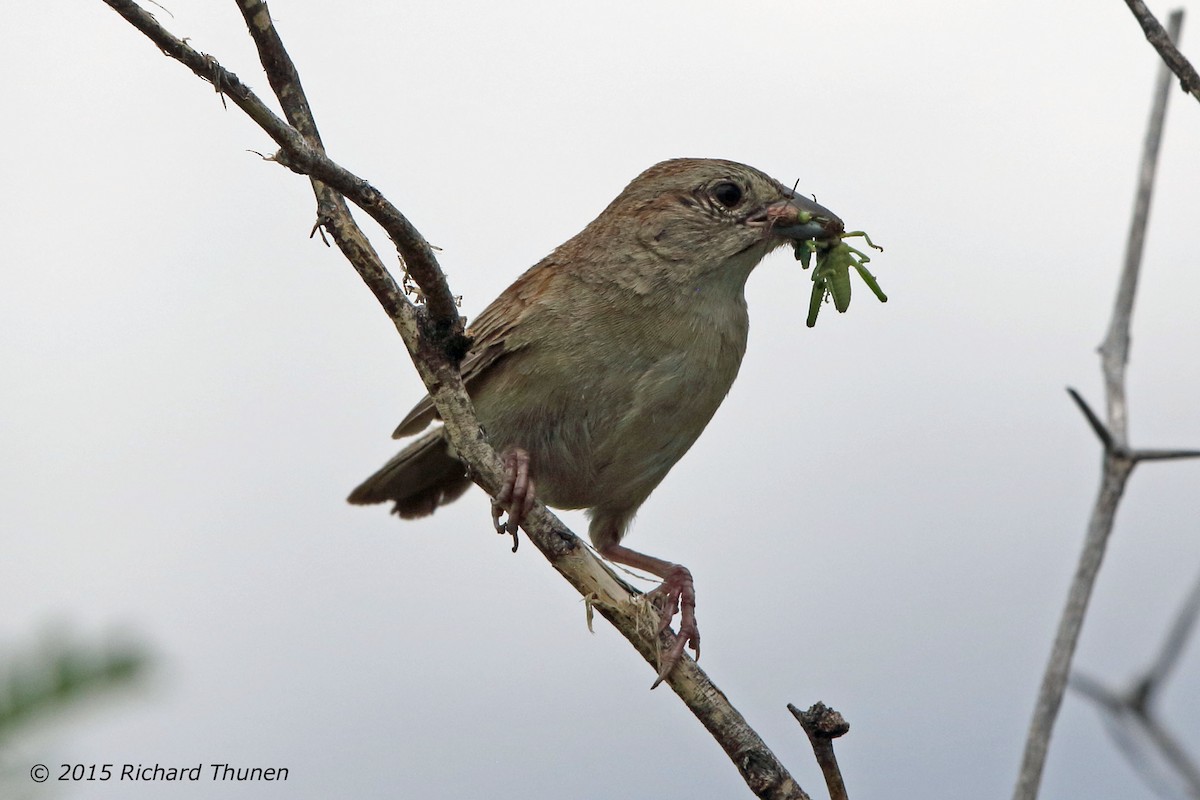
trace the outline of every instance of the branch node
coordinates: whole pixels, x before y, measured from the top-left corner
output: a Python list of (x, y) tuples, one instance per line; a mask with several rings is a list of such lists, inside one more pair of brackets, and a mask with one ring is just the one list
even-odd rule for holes
[(820, 702), (818, 702), (805, 711), (801, 711), (791, 704), (788, 705), (789, 710), (794, 714), (804, 729), (812, 735), (831, 740), (842, 736), (848, 733), (850, 726), (842, 714)]
[(359, 183), (359, 201), (364, 207), (373, 206), (378, 202), (380, 194), (366, 179), (361, 179)]

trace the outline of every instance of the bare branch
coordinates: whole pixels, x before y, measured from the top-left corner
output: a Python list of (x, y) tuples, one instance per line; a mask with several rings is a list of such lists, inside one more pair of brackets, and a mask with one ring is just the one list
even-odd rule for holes
[(238, 5), (259, 54), (260, 61), (273, 91), (280, 103), (288, 122), (319, 150), (324, 149), (311, 108), (301, 84), (299, 74), (273, 24), (265, 3), (260, 0), (238, 0)]
[(1171, 626), (1158, 656), (1141, 678), (1135, 681), (1131, 689), (1122, 693), (1115, 692), (1091, 677), (1076, 672), (1071, 675), (1069, 686), (1098, 705), (1108, 728), (1125, 757), (1151, 785), (1183, 784), (1189, 796), (1200, 798), (1200, 768), (1161, 721), (1155, 710), (1155, 703), (1171, 670), (1175, 666), (1200, 615), (1200, 579), (1197, 579)]
[(1096, 704), (1102, 719), (1117, 748), (1148, 785), (1164, 797), (1176, 797), (1185, 794), (1189, 797), (1200, 798), (1200, 771), (1172, 734), (1168, 732), (1152, 711), (1141, 704), (1137, 687), (1133, 692), (1117, 693), (1088, 676), (1074, 671), (1070, 679), (1070, 687)]
[[(1125, 370), (1128, 360), (1131, 320), (1146, 232), (1168, 97), (1169, 74), (1165, 66), (1161, 66), (1158, 73), (1150, 119), (1145, 137), (1134, 210), (1127, 242), (1124, 265), (1107, 334), (1099, 349), (1106, 386), (1108, 414), (1108, 427), (1116, 443), (1123, 447), (1128, 447), (1128, 429), (1125, 390)], [(1182, 11), (1176, 11), (1171, 18), (1171, 39), (1177, 38), (1182, 21)]]
[(1179, 40), (1178, 29), (1182, 22), (1183, 9), (1174, 10), (1168, 21), (1168, 26), (1173, 32), (1168, 34), (1141, 0), (1124, 0), (1141, 26), (1147, 39), (1156, 50), (1164, 62), (1180, 81), (1182, 89), (1200, 100), (1200, 76), (1192, 65), (1180, 52), (1176, 46)]
[[(131, 0), (103, 0), (155, 43), (163, 53), (185, 65), (202, 79), (213, 84), (223, 95), (228, 97), (277, 143), (282, 150), (274, 159), (295, 171), (328, 183), (366, 212), (384, 229), (403, 253), (410, 273), (422, 288), (432, 321), (451, 328), (458, 319), (457, 307), (431, 248), (402, 213), (367, 182), (329, 159), (311, 145), (301, 133), (278, 117), (233, 73), (223, 68), (215, 58), (194, 49), (185, 41), (170, 34), (147, 12)], [(394, 317), (399, 304), (406, 302), (395, 281), (380, 275), (362, 276), (390, 315)]]
[(1069, 678), (1069, 687), (1096, 703), (1104, 709), (1117, 713), (1124, 703), (1124, 699), (1110, 690), (1097, 680), (1086, 674), (1076, 671), (1072, 671)]
[[(1071, 664), (1123, 491), (1137, 460), (1129, 453), (1124, 371), (1128, 360), (1132, 314), (1166, 107), (1169, 76), (1165, 63), (1159, 70), (1144, 147), (1134, 211), (1122, 274), (1107, 334), (1100, 350), (1107, 397), (1107, 424), (1102, 423), (1075, 390), (1068, 390), (1105, 446), (1101, 486), (1091, 514), (1085, 540), (1038, 695), (1013, 796), (1015, 800), (1034, 800), (1037, 796), (1053, 729), (1067, 684)], [(1178, 36), (1182, 14), (1172, 16), (1173, 38)]]
[(1182, 653), (1200, 614), (1200, 575), (1181, 607), (1165, 639), (1159, 654), (1139, 684), (1140, 706), (1150, 706)]
[(1200, 768), (1179, 743), (1175, 736), (1167, 731), (1155, 715), (1142, 715), (1138, 718), (1142, 721), (1147, 736), (1171, 768), (1175, 777), (1183, 782), (1190, 797), (1200, 799)]
[(1106, 456), (1100, 492), (1092, 513), (1080, 558), (1060, 621), (1049, 661), (1044, 675), (1027, 739), (1021, 768), (1013, 800), (1032, 800), (1036, 798), (1054, 724), (1063, 698), (1071, 663), (1091, 595), (1100, 567), (1119, 501), (1134, 464), (1131, 460)]

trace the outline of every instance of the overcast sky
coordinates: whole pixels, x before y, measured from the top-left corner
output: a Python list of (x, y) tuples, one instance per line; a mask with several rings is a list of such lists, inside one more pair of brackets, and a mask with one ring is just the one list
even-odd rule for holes
[[(1063, 389), (1069, 385), (1104, 407), (1097, 355), (1115, 291), (1157, 58), (1120, 0), (570, 4), (276, 0), (270, 8), (301, 73), (330, 154), (383, 190), (434, 244), (470, 318), (521, 272), (585, 225), (641, 170), (667, 157), (706, 156), (745, 161), (815, 197), (886, 248), (871, 264), (890, 301), (859, 291), (849, 312), (803, 326), (810, 276), (784, 251), (764, 261), (747, 285), (752, 334), (739, 381), (703, 436), (643, 507), (626, 543), (693, 569), (706, 670), (812, 794), (824, 794), (811, 751), (784, 705), (826, 701), (852, 723), (838, 751), (852, 797), (1008, 797), (1035, 695), (1099, 479), (1099, 445)], [(32, 763), (227, 763), (290, 768), (287, 784), (220, 787), (221, 797), (626, 798), (750, 797), (733, 766), (688, 712), (605, 622), (588, 634), (582, 602), (531, 546), (515, 554), (489, 528), (487, 499), (477, 490), (425, 521), (402, 523), (383, 509), (347, 506), (346, 493), (398, 449), (388, 435), (423, 391), (389, 320), (337, 252), (308, 237), (315, 210), (306, 181), (253, 155), (272, 145), (245, 117), (96, 0), (62, 5), (10, 4), (0, 51), (5, 249), (0, 281), (0, 514), (5, 567), (0, 585), (0, 649), (31, 650), (47, 626), (65, 626), (87, 642), (121, 630), (150, 644), (157, 665), (142, 688), (43, 724), (2, 755), (6, 780), (30, 797), (215, 797), (211, 785), (30, 784)], [(1200, 263), (1200, 106), (1173, 91), (1136, 314), (1129, 384), (1132, 442), (1144, 446), (1200, 446)], [(1145, 667), (1200, 567), (1200, 463), (1141, 466), (1130, 484), (1080, 647), (1078, 667), (1119, 688)], [(1045, 798), (1151, 798), (1114, 749), (1094, 709), (1069, 696), (1051, 748)], [(234, 4), (171, 0), (157, 18), (265, 94), (268, 90)], [(1194, 753), (1200, 752), (1200, 652), (1193, 642), (1163, 699), (1164, 716)], [(1196, 17), (1185, 25), (1184, 45), (1200, 41)]]

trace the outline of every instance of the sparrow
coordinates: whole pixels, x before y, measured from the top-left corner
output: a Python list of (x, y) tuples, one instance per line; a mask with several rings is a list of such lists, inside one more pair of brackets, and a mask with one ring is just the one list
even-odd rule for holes
[[(663, 583), (648, 594), (661, 613), (661, 632), (680, 613), (679, 635), (660, 660), (657, 684), (671, 672), (687, 645), (699, 656), (694, 583), (690, 571), (679, 564), (638, 552), (620, 544), (637, 510), (699, 436), (732, 386), (748, 343), (748, 313), (743, 289), (753, 268), (772, 250), (810, 240), (834, 239), (845, 230), (837, 215), (756, 169), (728, 160), (685, 158), (660, 162), (639, 175), (584, 229), (522, 275), (479, 315), (467, 332), (473, 340), (460, 368), (483, 430), (504, 461), (506, 483), (491, 507), (497, 530), (513, 532), (536, 498), (556, 509), (587, 509), (590, 540), (604, 559), (656, 575)], [(424, 433), (355, 489), (347, 499), (354, 504), (394, 503), (392, 512), (405, 519), (424, 517), (461, 496), (472, 484), (440, 426), (428, 395), (398, 424), (393, 439)]]

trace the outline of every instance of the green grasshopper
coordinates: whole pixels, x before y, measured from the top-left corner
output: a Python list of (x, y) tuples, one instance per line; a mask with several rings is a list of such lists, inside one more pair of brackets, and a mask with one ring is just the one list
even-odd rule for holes
[(843, 242), (845, 238), (862, 237), (870, 247), (882, 252), (883, 248), (874, 244), (864, 231), (854, 231), (833, 239), (800, 241), (795, 244), (795, 256), (807, 270), (815, 252), (816, 264), (812, 277), (814, 284), (806, 323), (809, 328), (814, 326), (821, 306), (827, 297), (831, 297), (839, 314), (847, 310), (851, 297), (850, 266), (854, 268), (862, 279), (881, 302), (887, 302), (887, 297), (879, 286), (877, 280), (864, 266), (871, 260), (867, 255)]

